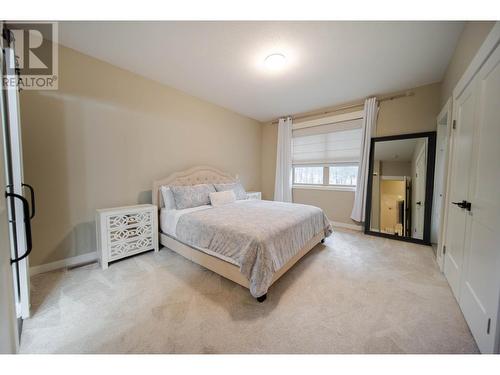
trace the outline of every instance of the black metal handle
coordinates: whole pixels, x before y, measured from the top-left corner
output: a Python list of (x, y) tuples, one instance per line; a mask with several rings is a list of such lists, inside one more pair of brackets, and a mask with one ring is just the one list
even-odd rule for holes
[(31, 202), (31, 210), (30, 219), (34, 218), (35, 214), (35, 195), (34, 190), (32, 186), (28, 184), (22, 183), (23, 188), (24, 187), (26, 187), (30, 190)]
[(464, 209), (468, 210), (466, 211), (471, 211), (471, 202), (469, 202), (465, 200), (461, 201), (463, 202), (450, 202), (455, 205), (456, 205), (461, 208)]
[(415, 203), (417, 204), (415, 205), (419, 205), (420, 206), (421, 205), (421, 201), (419, 201)]
[(23, 210), (25, 226), (26, 240), (26, 253), (21, 256), (10, 260), (11, 264), (16, 263), (25, 258), (31, 253), (32, 249), (32, 242), (31, 227), (29, 209), (29, 204), (27, 200), (21, 195), (12, 193), (5, 193), (5, 197), (11, 197), (16, 198), (21, 200), (23, 204)]

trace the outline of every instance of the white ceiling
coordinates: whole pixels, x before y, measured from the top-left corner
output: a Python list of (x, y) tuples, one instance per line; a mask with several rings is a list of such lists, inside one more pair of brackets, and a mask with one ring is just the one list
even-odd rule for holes
[(389, 141), (377, 142), (375, 143), (374, 160), (389, 161), (407, 162), (411, 161), (416, 147), (418, 142), (427, 138), (415, 138), (413, 139), (405, 139)]
[[(265, 121), (284, 115), (304, 112), (363, 98), (370, 95), (392, 92), (441, 81), (463, 27), (463, 22), (263, 22), (60, 22), (59, 43), (79, 51), (260, 121)], [(287, 56), (287, 67), (281, 72), (273, 75), (261, 67), (264, 58), (271, 53), (281, 53)]]

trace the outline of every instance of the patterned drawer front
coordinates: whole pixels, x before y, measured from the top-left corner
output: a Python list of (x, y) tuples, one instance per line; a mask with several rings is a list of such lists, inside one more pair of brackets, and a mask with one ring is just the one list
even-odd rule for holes
[(107, 221), (108, 223), (108, 227), (110, 230), (126, 228), (130, 226), (140, 226), (151, 225), (152, 219), (152, 212), (137, 212), (139, 213), (126, 214), (109, 216)]
[(142, 250), (147, 250), (153, 248), (153, 242), (152, 237), (138, 237), (132, 240), (117, 242), (110, 244), (110, 259), (123, 257), (130, 253)]
[(151, 236), (152, 232), (152, 229), (151, 225), (146, 225), (133, 228), (135, 227), (129, 228), (125, 228), (114, 230), (109, 231), (109, 239), (111, 243), (136, 239), (138, 237)]

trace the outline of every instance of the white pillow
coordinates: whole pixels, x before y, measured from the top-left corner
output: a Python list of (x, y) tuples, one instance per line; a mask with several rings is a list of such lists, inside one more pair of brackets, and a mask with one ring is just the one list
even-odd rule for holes
[(209, 195), (211, 203), (211, 205), (215, 207), (235, 202), (236, 198), (235, 194), (233, 190), (226, 190), (228, 191), (214, 192), (210, 193)]
[(160, 189), (163, 201), (163, 206), (164, 204), (165, 209), (169, 210), (172, 209), (176, 209), (176, 206), (173, 194), (171, 190), (168, 186), (161, 186)]

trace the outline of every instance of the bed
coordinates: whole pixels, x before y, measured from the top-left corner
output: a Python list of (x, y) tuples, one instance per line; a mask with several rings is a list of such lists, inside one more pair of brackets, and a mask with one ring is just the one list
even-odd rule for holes
[(220, 206), (202, 205), (185, 209), (166, 209), (161, 187), (192, 186), (203, 184), (225, 184), (238, 182), (236, 177), (212, 167), (201, 166), (175, 173), (153, 183), (152, 198), (153, 202), (159, 209), (160, 244), (192, 261), (248, 289), (260, 303), (266, 299), (268, 288), (314, 247), (332, 233), (332, 228), (326, 216), (321, 209), (313, 206), (279, 202), (244, 199)]

